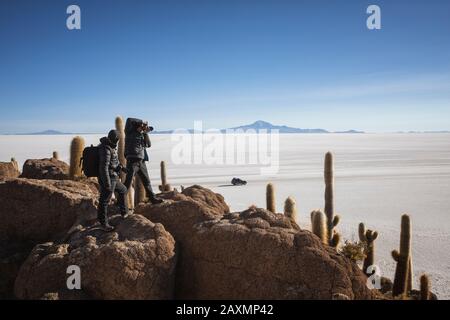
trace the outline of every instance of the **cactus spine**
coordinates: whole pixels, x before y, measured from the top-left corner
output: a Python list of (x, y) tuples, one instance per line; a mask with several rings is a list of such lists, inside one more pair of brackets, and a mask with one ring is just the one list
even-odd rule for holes
[(333, 159), (333, 155), (331, 152), (327, 152), (325, 156), (324, 167), (325, 194), (325, 207), (324, 209), (327, 221), (327, 237), (330, 245), (334, 247), (338, 246), (340, 238), (340, 235), (336, 233), (334, 229), (340, 221), (340, 217), (338, 215), (334, 216), (334, 176)]
[(316, 211), (311, 212), (311, 217), (312, 231), (315, 235), (319, 237), (321, 241), (325, 244), (328, 244), (329, 242), (327, 235), (326, 217), (324, 213), (320, 210), (316, 210)]
[(293, 221), (295, 222), (297, 217), (297, 213), (296, 204), (295, 200), (291, 197), (289, 197), (285, 200), (284, 209), (284, 215), (289, 218)]
[(171, 187), (169, 183), (168, 185), (167, 183), (166, 166), (164, 161), (161, 161), (160, 166), (161, 184), (158, 189), (162, 192), (167, 192), (171, 191)]
[(359, 235), (360, 241), (365, 243), (366, 247), (366, 258), (364, 259), (363, 268), (363, 272), (367, 274), (367, 270), (369, 266), (374, 265), (374, 261), (375, 251), (374, 242), (377, 238), (378, 236), (378, 232), (370, 230), (365, 230), (365, 227), (363, 223), (359, 223)]
[(427, 275), (423, 274), (420, 278), (420, 299), (423, 300), (430, 300), (430, 283), (429, 279)]
[(266, 189), (266, 206), (267, 210), (273, 213), (276, 213), (275, 198), (275, 191), (274, 186), (272, 183), (268, 183)]
[(57, 151), (53, 151), (52, 156), (53, 159), (58, 160), (59, 160), (59, 155)]
[(393, 287), (393, 295), (394, 297), (403, 295), (407, 295), (408, 291), (408, 283), (411, 246), (411, 226), (410, 219), (409, 215), (403, 214), (401, 220), (400, 250), (400, 251), (393, 250), (392, 255), (394, 259), (397, 263), (394, 282)]
[(72, 139), (70, 151), (70, 159), (69, 178), (73, 180), (82, 176), (81, 160), (85, 142), (83, 138), (79, 136), (77, 136)]

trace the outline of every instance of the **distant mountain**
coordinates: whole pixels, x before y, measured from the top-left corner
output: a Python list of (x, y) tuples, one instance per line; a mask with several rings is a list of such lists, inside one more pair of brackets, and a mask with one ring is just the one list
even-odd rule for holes
[(351, 134), (361, 134), (366, 132), (362, 131), (352, 130), (348, 130), (346, 131), (338, 131), (333, 133)]
[(53, 130), (49, 129), (44, 131), (31, 133), (23, 133), (19, 135), (60, 135), (69, 134), (71, 133), (66, 133), (55, 130)]
[(306, 129), (290, 127), (283, 125), (274, 125), (268, 122), (260, 120), (258, 120), (251, 124), (237, 127), (230, 128), (230, 129), (235, 130), (247, 130), (251, 129), (256, 131), (263, 130), (278, 130), (280, 134), (281, 133), (328, 133), (328, 131), (323, 129)]
[[(228, 130), (240, 130), (244, 131), (251, 130), (258, 132), (261, 130), (265, 130), (269, 132), (271, 130), (278, 130), (281, 134), (292, 133), (303, 133), (301, 134), (310, 133), (349, 133), (353, 134), (360, 133), (365, 133), (362, 131), (352, 130), (336, 132), (330, 132), (324, 129), (316, 128), (312, 129), (298, 128), (290, 127), (283, 125), (274, 125), (266, 121), (258, 120), (251, 124), (219, 130), (224, 133)], [(168, 134), (173, 133), (174, 130), (166, 130), (164, 131), (156, 131), (152, 134)], [(189, 133), (193, 133), (195, 131), (192, 129), (187, 130)]]

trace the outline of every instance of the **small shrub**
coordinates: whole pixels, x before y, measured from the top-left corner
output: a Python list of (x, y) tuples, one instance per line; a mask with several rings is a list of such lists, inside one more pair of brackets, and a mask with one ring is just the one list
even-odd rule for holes
[(366, 247), (365, 243), (358, 241), (354, 242), (347, 240), (345, 240), (345, 244), (341, 247), (340, 252), (343, 255), (355, 262), (359, 262), (364, 260), (366, 256), (365, 251), (366, 253)]

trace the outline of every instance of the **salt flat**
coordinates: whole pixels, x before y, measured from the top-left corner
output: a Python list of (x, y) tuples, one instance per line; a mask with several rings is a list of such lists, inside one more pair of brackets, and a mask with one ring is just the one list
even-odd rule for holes
[[(346, 239), (357, 239), (358, 222), (364, 222), (367, 228), (378, 230), (380, 235), (376, 242), (376, 260), (383, 274), (392, 278), (395, 265), (390, 255), (391, 249), (398, 249), (400, 217), (403, 212), (412, 216), (413, 236), (413, 257), (416, 288), (421, 273), (426, 272), (431, 276), (433, 289), (441, 299), (450, 299), (450, 197), (450, 134), (280, 134), (280, 172), (272, 177), (261, 176), (259, 165), (221, 165), (189, 164), (175, 165), (171, 158), (171, 152), (176, 142), (172, 142), (170, 135), (153, 135), (149, 169), (155, 189), (159, 183), (159, 161), (166, 160), (169, 182), (174, 186), (200, 184), (222, 194), (232, 210), (242, 210), (253, 204), (265, 207), (265, 184), (270, 181), (276, 185), (277, 207), (281, 213), (285, 197), (292, 196), (297, 200), (300, 225), (309, 228), (309, 214), (314, 209), (323, 207), (323, 160), (325, 152), (332, 151), (335, 157), (335, 209), (341, 216), (341, 222), (338, 228)], [(13, 156), (22, 164), (26, 159), (50, 157), (53, 150), (58, 151), (62, 160), (68, 161), (71, 136), (0, 136), (0, 161), (7, 161)], [(249, 185), (238, 187), (229, 186), (230, 179), (235, 176), (247, 180)], [(99, 135), (84, 135), (87, 144), (98, 144)]]

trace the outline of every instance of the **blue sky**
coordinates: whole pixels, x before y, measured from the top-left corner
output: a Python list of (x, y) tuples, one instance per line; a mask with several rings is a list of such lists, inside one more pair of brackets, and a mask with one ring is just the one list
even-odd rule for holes
[[(97, 0), (47, 1), (1, 0), (0, 5), (0, 133), (29, 132), (51, 129), (72, 132), (104, 132), (112, 126), (116, 115), (141, 117), (150, 120), (158, 130), (193, 126), (193, 120), (203, 120), (205, 127), (225, 128), (248, 123), (259, 119), (302, 128), (323, 128), (331, 130), (358, 129), (376, 132), (407, 130), (450, 130), (450, 1), (391, 0), (387, 1), (311, 0), (304, 1), (228, 0), (185, 0), (179, 1)], [(366, 9), (371, 3), (381, 6), (382, 29), (371, 31), (366, 28)], [(81, 30), (70, 31), (66, 27), (66, 7), (75, 3), (81, 7)]]

